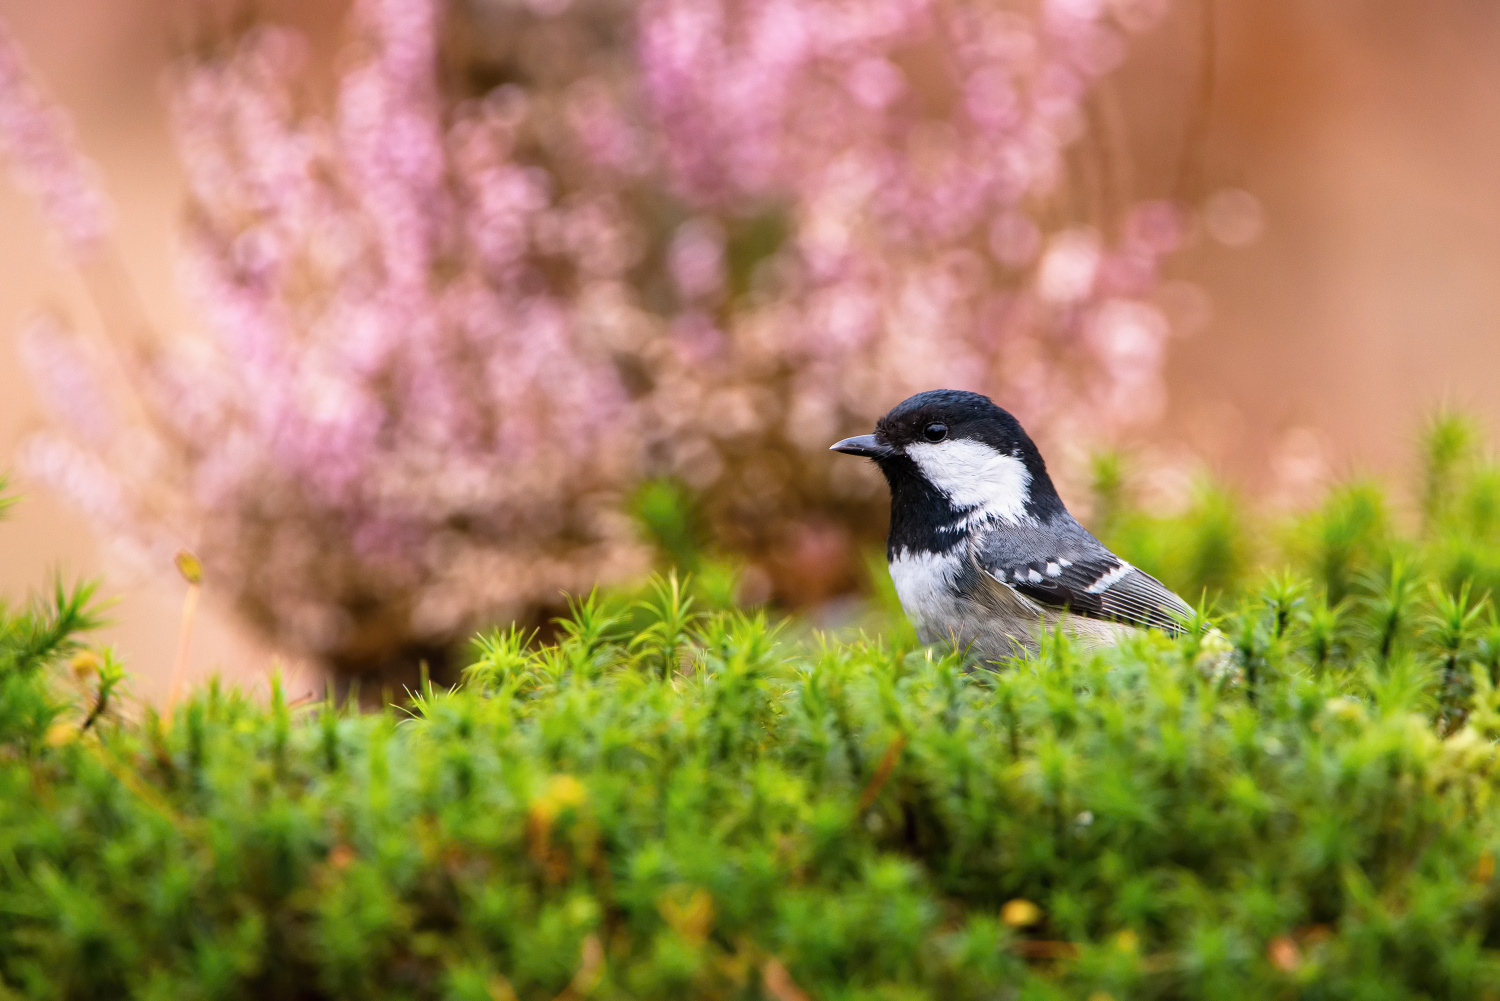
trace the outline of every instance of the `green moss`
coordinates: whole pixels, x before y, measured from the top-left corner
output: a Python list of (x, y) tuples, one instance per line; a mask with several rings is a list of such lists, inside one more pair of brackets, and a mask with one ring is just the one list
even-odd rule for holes
[[(38, 664), (58, 661), (68, 605), (6, 620), (10, 647), (31, 650), (4, 673), (0, 722), (0, 976), (13, 992), (37, 997), (557, 997), (787, 997), (788, 983), (812, 997), (989, 997), (1015, 989), (1038, 996), (1272, 997), (1315, 980), (1327, 997), (1407, 992), (1467, 998), (1500, 975), (1493, 857), (1500, 844), (1495, 748), (1500, 702), (1483, 662), (1487, 624), (1470, 599), (1417, 598), (1419, 620), (1376, 656), (1385, 609), (1370, 603), (1331, 644), (1303, 582), (1278, 577), (1224, 627), (1260, 667), (1253, 681), (1216, 678), (1194, 642), (1146, 636), (1100, 655), (1055, 640), (1038, 659), (970, 672), (954, 659), (877, 642), (785, 647), (765, 619), (734, 612), (697, 616), (668, 581), (646, 603), (647, 627), (621, 635), (595, 602), (580, 603), (556, 646), (532, 648), (515, 632), (484, 638), (462, 688), (420, 691), (405, 714), (361, 714), (329, 703), (289, 708), (275, 687), (268, 706), (214, 685), (164, 721), (104, 719), (80, 733), (89, 697), (69, 698)], [(1035, 922), (1007, 926), (1016, 898), (1036, 904)]]
[[(579, 599), (548, 645), (513, 629), (480, 637), (462, 685), (451, 691), (424, 686), (403, 709), (369, 713), (332, 703), (288, 706), (277, 683), (266, 701), (211, 684), (166, 718), (124, 718), (115, 705), (120, 671), (109, 656), (77, 651), (81, 631), (93, 625), (86, 591), (61, 591), (0, 616), (0, 988), (36, 998), (947, 998), (1483, 998), (1500, 983), (1500, 755), (1500, 628), (1481, 579), (1493, 520), (1472, 515), (1486, 467), (1456, 476), (1441, 530), (1405, 538), (1382, 490), (1363, 484), (1336, 490), (1324, 507), (1280, 531), (1254, 527), (1228, 494), (1206, 489), (1185, 519), (1145, 519), (1116, 493), (1111, 530), (1179, 586), (1197, 583), (1219, 596), (1221, 638), (1144, 635), (1100, 653), (1053, 638), (1037, 658), (975, 670), (896, 629), (860, 642), (790, 639), (763, 615), (723, 609), (700, 589), (668, 576), (634, 595)], [(1284, 566), (1264, 574), (1251, 538), (1286, 539)]]

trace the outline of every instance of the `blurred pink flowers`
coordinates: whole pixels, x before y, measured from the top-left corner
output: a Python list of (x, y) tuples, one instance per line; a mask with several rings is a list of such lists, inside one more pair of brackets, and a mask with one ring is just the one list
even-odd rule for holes
[(15, 182), (37, 199), (54, 233), (67, 252), (84, 259), (93, 253), (109, 232), (107, 203), (97, 187), (92, 165), (77, 155), (70, 120), (35, 87), (21, 51), (5, 26), (0, 22), (0, 155), (10, 163)]
[[(648, 476), (673, 475), (693, 486), (714, 539), (768, 569), (786, 598), (812, 600), (852, 583), (859, 539), (879, 529), (879, 497), (869, 472), (827, 462), (826, 446), (916, 390), (944, 386), (987, 390), (1045, 437), (1095, 441), (1153, 419), (1163, 403), (1160, 375), (1168, 322), (1148, 298), (1181, 224), (1169, 205), (1109, 203), (1089, 218), (1058, 210), (1095, 81), (1122, 60), (1127, 34), (1160, 14), (1148, 0), (1045, 0), (1033, 16), (978, 0), (663, 0), (512, 4), (481, 0), (454, 11), (469, 47), (443, 50), (436, 0), (359, 0), (355, 20), (362, 45), (327, 116), (307, 112), (296, 88), (305, 51), (295, 34), (257, 27), (222, 56), (187, 66), (175, 83), (177, 132), (191, 195), (182, 274), (206, 329), (114, 357), (47, 323), (30, 332), (27, 353), (61, 425), (31, 442), (27, 463), (161, 565), (184, 543), (201, 554), (211, 583), (276, 640), (353, 671), (443, 646), (486, 617), (526, 616), (567, 590), (640, 572), (649, 557), (621, 512), (624, 494)], [(61, 122), (25, 80), (14, 46), (0, 36), (0, 142), (75, 254), (103, 238), (105, 210)], [(438, 86), (440, 59), (509, 82), (446, 93)]]
[[(1168, 322), (1151, 300), (1161, 260), (1181, 239), (1179, 215), (1168, 203), (1125, 204), (1118, 193), (1086, 221), (1056, 211), (1070, 196), (1069, 150), (1086, 131), (1095, 82), (1123, 59), (1127, 31), (1147, 27), (1161, 14), (1161, 2), (1045, 0), (1034, 15), (988, 2), (785, 0), (645, 0), (639, 22), (640, 73), (669, 184), (697, 214), (676, 231), (671, 259), (684, 310), (677, 323), (690, 399), (735, 402), (748, 424), (727, 432), (718, 408), (702, 406), (679, 422), (688, 432), (730, 439), (719, 455), (728, 462), (769, 443), (769, 450), (707, 493), (720, 532), (751, 552), (775, 546), (776, 521), (755, 512), (791, 510), (843, 521), (878, 489), (872, 477), (818, 460), (829, 441), (869, 427), (893, 403), (918, 390), (944, 386), (990, 392), (1044, 439), (1084, 449), (1157, 418), (1165, 402), (1161, 374)], [(770, 210), (785, 218), (786, 238), (757, 260), (732, 244), (750, 214)], [(743, 272), (732, 282), (710, 272), (726, 258), (725, 233)], [(681, 461), (680, 475), (705, 478), (698, 451)], [(798, 471), (777, 476), (789, 452), (801, 454)]]
[(193, 206), (181, 272), (210, 336), (175, 338), (129, 368), (127, 381), (148, 417), (100, 424), (90, 410), (109, 394), (102, 374), (92, 392), (75, 386), (87, 352), (56, 329), (31, 332), (33, 367), (70, 431), (34, 439), (28, 462), (157, 561), (184, 543), (202, 555), (212, 586), (279, 640), (353, 670), (377, 665), (408, 647), (440, 646), (484, 616), (523, 615), (540, 599), (642, 570), (646, 557), (617, 506), (634, 470), (634, 417), (605, 348), (592, 336), (582, 316), (597, 284), (615, 281), (624, 263), (599, 252), (611, 239), (608, 218), (557, 205), (546, 175), (515, 162), (511, 149), (527, 115), (525, 96), (511, 91), (446, 109), (437, 95), (434, 5), (382, 0), (361, 5), (358, 19), (374, 54), (345, 75), (331, 119), (301, 114), (293, 97), (302, 44), (291, 34), (262, 28), (241, 39), (230, 58), (189, 67), (177, 84), (176, 123)]

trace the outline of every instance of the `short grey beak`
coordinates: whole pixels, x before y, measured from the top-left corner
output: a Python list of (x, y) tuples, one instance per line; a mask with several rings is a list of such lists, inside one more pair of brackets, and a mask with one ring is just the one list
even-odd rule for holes
[(873, 435), (862, 435), (844, 439), (831, 446), (830, 450), (852, 455), (872, 458), (876, 459), (893, 454), (894, 450), (888, 446), (879, 443)]

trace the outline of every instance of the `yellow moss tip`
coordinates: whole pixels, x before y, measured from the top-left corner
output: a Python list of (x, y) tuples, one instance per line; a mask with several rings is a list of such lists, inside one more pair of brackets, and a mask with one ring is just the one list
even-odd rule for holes
[(182, 548), (175, 556), (175, 565), (179, 572), (188, 583), (195, 586), (200, 585), (202, 581), (202, 566), (200, 560), (190, 551)]
[(91, 651), (85, 650), (76, 654), (70, 661), (70, 667), (74, 675), (81, 680), (96, 674), (99, 669), (100, 661), (97, 655)]
[(1018, 898), (1007, 902), (1001, 909), (1001, 919), (1006, 925), (1017, 928), (1026, 927), (1036, 924), (1041, 919), (1042, 915), (1040, 908), (1035, 904), (1027, 900)]
[(549, 800), (561, 807), (579, 807), (587, 800), (587, 791), (583, 784), (574, 776), (566, 774), (560, 774), (552, 777), (549, 782), (546, 795)]
[(544, 791), (533, 802), (531, 808), (533, 816), (549, 822), (565, 809), (571, 808), (575, 809), (587, 802), (588, 796), (586, 787), (574, 776), (567, 774), (558, 774), (550, 778)]

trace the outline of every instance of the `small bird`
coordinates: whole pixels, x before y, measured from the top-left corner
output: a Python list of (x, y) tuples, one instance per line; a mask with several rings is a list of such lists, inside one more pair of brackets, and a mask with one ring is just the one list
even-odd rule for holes
[(1137, 629), (1158, 629), (1177, 636), (1194, 612), (1188, 604), (1153, 577), (1113, 554), (1070, 515), (1054, 488), (1040, 452), (1015, 417), (979, 393), (939, 389), (911, 396), (879, 420), (874, 434), (847, 438), (830, 449), (875, 460), (891, 491), (891, 517), (887, 551), (891, 577), (903, 607), (924, 643), (948, 641), (986, 661), (1038, 650), (1042, 631), (1062, 627), (1089, 646), (1106, 645)]

